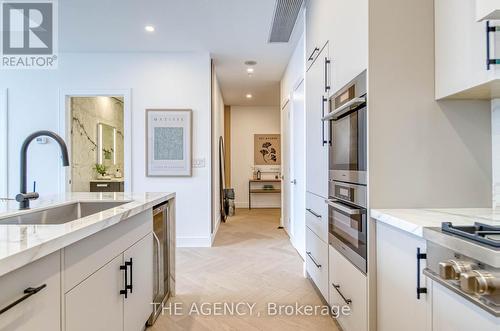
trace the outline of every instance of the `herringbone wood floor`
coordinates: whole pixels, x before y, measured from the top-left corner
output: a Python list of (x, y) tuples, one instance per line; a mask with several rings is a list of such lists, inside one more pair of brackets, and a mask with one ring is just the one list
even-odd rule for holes
[[(337, 330), (335, 323), (329, 316), (268, 316), (266, 304), (274, 302), (282, 304), (303, 304), (322, 305), (321, 300), (308, 280), (303, 277), (303, 261), (291, 245), (285, 232), (277, 229), (280, 214), (279, 210), (265, 209), (238, 209), (236, 215), (221, 225), (213, 248), (177, 248), (177, 296), (171, 301), (179, 303), (183, 313), (177, 316), (167, 313), (159, 317), (154, 326), (147, 331), (175, 330)], [(204, 302), (215, 303), (246, 302), (256, 304), (253, 316), (204, 316), (188, 313), (193, 303), (199, 304)], [(261, 312), (259, 317), (256, 312)]]

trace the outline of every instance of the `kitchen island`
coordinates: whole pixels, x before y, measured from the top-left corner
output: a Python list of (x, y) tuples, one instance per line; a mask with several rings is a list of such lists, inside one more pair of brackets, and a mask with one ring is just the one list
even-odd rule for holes
[(19, 210), (16, 202), (0, 203), (0, 305), (0, 330), (97, 330), (102, 329), (141, 330), (155, 308), (151, 303), (157, 287), (155, 260), (155, 235), (153, 231), (153, 207), (164, 204), (168, 205), (168, 244), (170, 293), (174, 294), (175, 278), (174, 273), (175, 253), (175, 193), (69, 193), (34, 200), (30, 210)]

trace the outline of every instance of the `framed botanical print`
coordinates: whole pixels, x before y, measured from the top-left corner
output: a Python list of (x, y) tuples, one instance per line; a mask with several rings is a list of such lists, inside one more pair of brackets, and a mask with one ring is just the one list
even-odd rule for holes
[(281, 165), (281, 149), (280, 134), (254, 134), (254, 165)]
[(192, 111), (188, 109), (146, 109), (146, 175), (151, 177), (156, 176), (191, 176), (192, 172)]

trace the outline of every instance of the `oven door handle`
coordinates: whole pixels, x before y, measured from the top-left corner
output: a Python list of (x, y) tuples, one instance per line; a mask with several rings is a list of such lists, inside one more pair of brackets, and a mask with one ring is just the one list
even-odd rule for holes
[(351, 208), (344, 205), (338, 202), (336, 201), (338, 200), (332, 200), (326, 199), (325, 202), (326, 203), (333, 208), (345, 213), (349, 215), (357, 215), (361, 213), (361, 209), (355, 208)]
[(340, 106), (329, 113), (325, 116), (322, 117), (322, 121), (336, 120), (339, 117), (353, 108), (358, 106), (364, 103), (366, 103), (366, 97), (364, 96), (362, 97), (358, 97), (351, 100)]

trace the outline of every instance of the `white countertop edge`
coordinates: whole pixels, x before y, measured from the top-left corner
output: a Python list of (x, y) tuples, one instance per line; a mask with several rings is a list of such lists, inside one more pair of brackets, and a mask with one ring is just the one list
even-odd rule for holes
[[(99, 214), (108, 212), (113, 214), (102, 219), (91, 221), (97, 214), (91, 215), (65, 224), (78, 222), (82, 223), (82, 226), (69, 232), (48, 239), (35, 245), (11, 254), (4, 256), (0, 256), (0, 277), (48, 255), (116, 224), (153, 207), (158, 204), (175, 198), (176, 193), (166, 193), (147, 201), (132, 201), (125, 204), (100, 213)], [(102, 199), (83, 198), (53, 204), (49, 207), (54, 207), (77, 202), (103, 202)], [(19, 225), (0, 225), (3, 227), (19, 227)], [(47, 209), (47, 205), (39, 209)], [(138, 204), (133, 207), (129, 204)], [(12, 213), (13, 216), (20, 213)], [(110, 199), (109, 201), (117, 201)], [(49, 227), (53, 225), (45, 225)], [(19, 212), (24, 213), (25, 211)]]
[(384, 210), (380, 210), (372, 209), (369, 216), (377, 221), (391, 226), (409, 233), (419, 237), (423, 237), (423, 228), (422, 226), (406, 220), (392, 215), (387, 214)]

